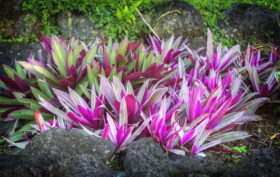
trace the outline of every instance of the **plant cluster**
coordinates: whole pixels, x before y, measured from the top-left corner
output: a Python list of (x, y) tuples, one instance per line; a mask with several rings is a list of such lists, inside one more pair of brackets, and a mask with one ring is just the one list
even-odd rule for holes
[[(213, 43), (212, 34), (208, 31), (206, 55), (202, 56), (196, 51), (189, 49), (186, 40), (172, 37), (168, 40), (159, 41), (156, 37), (150, 37), (147, 47), (142, 43), (129, 41), (126, 37), (121, 43), (110, 40), (105, 44), (103, 37), (87, 45), (73, 38), (68, 41), (54, 36), (50, 38), (43, 35), (41, 44), (46, 56), (39, 51), (39, 60), (34, 59), (34, 55), (31, 54), (27, 61), (17, 61), (15, 70), (7, 66), (3, 66), (7, 76), (0, 76), (1, 84), (7, 94), (0, 96), (0, 104), (1, 116), (5, 122), (9, 123), (5, 133), (8, 138), (3, 138), (13, 145), (24, 148), (33, 134), (45, 131), (53, 127), (59, 127), (65, 129), (82, 129), (89, 134), (112, 141), (115, 145), (118, 152), (125, 150), (131, 142), (142, 136), (152, 137), (155, 142), (160, 144), (165, 151), (180, 154), (202, 155), (204, 151), (222, 143), (238, 140), (249, 137), (249, 133), (234, 130), (234, 128), (249, 121), (258, 121), (262, 118), (254, 114), (257, 108), (263, 103), (268, 100), (267, 96), (273, 93), (272, 81), (261, 82), (262, 78), (273, 72), (271, 65), (280, 61), (279, 55), (271, 54), (268, 60), (259, 58), (254, 52), (249, 52), (247, 56), (242, 57), (238, 44), (229, 49), (220, 45), (216, 48)], [(245, 78), (247, 71), (250, 77)], [(251, 84), (255, 90), (250, 90)], [(247, 51), (253, 51), (250, 47)], [(257, 65), (262, 66), (254, 69)]]

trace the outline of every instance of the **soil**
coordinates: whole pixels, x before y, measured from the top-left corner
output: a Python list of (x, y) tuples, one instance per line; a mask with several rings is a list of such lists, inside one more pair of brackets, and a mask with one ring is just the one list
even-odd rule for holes
[(209, 151), (206, 153), (210, 153), (216, 156), (220, 159), (224, 161), (230, 168), (233, 164), (237, 163), (242, 156), (248, 153), (252, 153), (256, 149), (266, 147), (272, 147), (280, 150), (280, 134), (276, 136), (273, 140), (270, 140), (270, 137), (280, 132), (280, 112), (275, 109), (280, 108), (280, 104), (266, 104), (257, 110), (256, 114), (262, 116), (263, 120), (255, 122), (250, 122), (241, 126), (237, 130), (249, 132), (248, 133), (252, 136), (247, 139), (236, 141), (230, 143), (226, 143), (222, 146), (218, 146), (223, 149), (244, 146), (246, 147), (247, 152), (237, 153), (238, 154), (232, 153), (228, 153), (216, 151)]

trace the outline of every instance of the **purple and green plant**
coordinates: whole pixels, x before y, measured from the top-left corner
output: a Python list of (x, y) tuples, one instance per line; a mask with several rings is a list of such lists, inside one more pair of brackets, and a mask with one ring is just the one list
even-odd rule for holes
[(204, 68), (205, 72), (207, 74), (212, 70), (220, 74), (225, 74), (230, 71), (232, 70), (234, 62), (239, 59), (240, 55), (240, 46), (236, 45), (229, 49), (226, 47), (222, 48), (224, 47), (220, 43), (216, 49), (214, 47), (212, 35), (211, 31), (208, 28), (206, 55), (204, 56), (199, 55), (196, 51), (192, 50), (187, 47), (186, 48), (188, 52), (188, 58), (193, 62), (191, 63), (195, 64), (199, 61), (200, 66)]
[(165, 40), (159, 41), (156, 37), (152, 36), (150, 36), (150, 40), (147, 40), (147, 41), (149, 45), (150, 49), (154, 51), (154, 54), (155, 58), (159, 58), (160, 62), (166, 64), (172, 64), (171, 67), (173, 68), (177, 63), (178, 58), (181, 57), (186, 54), (186, 51), (184, 49), (187, 44), (187, 40), (186, 38), (183, 42), (182, 39), (182, 37), (177, 38), (174, 42), (174, 36), (171, 36), (166, 42)]
[(221, 143), (232, 141), (248, 137), (248, 133), (236, 131), (228, 132), (230, 130), (235, 127), (248, 121), (255, 121), (260, 120), (259, 116), (254, 115), (254, 112), (260, 104), (267, 100), (266, 98), (250, 99), (256, 94), (247, 94), (240, 90), (240, 79), (237, 78), (229, 88), (225, 89), (222, 84), (209, 91), (201, 81), (197, 86), (188, 86), (185, 80), (183, 83), (180, 96), (184, 101), (185, 115), (186, 119), (185, 122), (190, 125), (187, 132), (191, 131), (191, 127), (200, 127), (200, 131), (194, 139), (192, 150), (192, 154), (196, 154), (204, 150)]
[[(49, 87), (45, 81), (40, 79), (37, 79), (25, 70), (16, 62), (15, 65), (15, 70), (5, 65), (3, 66), (5, 73), (6, 71), (7, 76), (1, 76), (1, 87), (5, 89), (4, 93), (0, 95), (1, 122), (2, 131), (4, 129), (6, 130), (3, 133), (7, 136), (10, 141), (18, 141), (24, 139), (26, 135), (32, 136), (32, 131), (27, 130), (32, 129), (31, 124), (35, 123), (33, 111), (37, 109), (41, 110), (43, 115), (48, 119), (49, 119), (53, 116), (43, 109), (41, 107), (38, 103), (39, 99), (39, 95), (49, 101), (54, 102), (55, 99)], [(3, 128), (7, 125), (10, 125), (5, 128)]]
[(73, 89), (77, 87), (85, 76), (87, 72), (87, 68), (86, 63), (92, 61), (95, 55), (96, 47), (84, 47), (81, 42), (73, 38), (68, 41), (65, 41), (54, 36), (50, 39), (42, 34), (42, 40), (41, 44), (47, 55), (45, 58), (41, 53), (39, 56), (39, 61), (35, 60), (33, 54), (28, 58), (28, 62), (22, 61), (19, 62), (27, 71), (31, 73), (37, 78), (41, 79), (45, 79), (47, 83), (56, 88), (62, 89), (66, 89), (69, 87)]
[[(101, 47), (98, 51), (98, 61), (102, 63), (99, 73), (93, 70), (99, 67), (95, 65), (92, 66), (88, 66), (88, 76), (89, 84), (95, 83), (97, 89), (98, 89), (99, 79), (98, 74), (101, 74), (106, 77), (112, 80), (113, 76), (117, 76), (125, 85), (127, 81), (130, 81), (132, 85), (136, 85), (140, 88), (141, 83), (147, 79), (150, 79), (156, 82), (162, 79), (168, 80), (176, 72), (175, 69), (169, 69), (175, 62), (174, 60), (172, 63), (168, 64), (163, 63), (162, 56), (155, 55), (155, 51), (150, 48), (145, 49), (143, 43), (131, 42), (126, 38), (120, 43), (109, 41), (107, 45), (104, 44), (103, 38), (101, 38)], [(177, 45), (179, 45), (170, 43), (171, 47)], [(180, 54), (176, 54), (176, 58), (177, 56)]]
[(240, 59), (236, 61), (236, 65), (239, 69), (240, 73), (243, 74), (244, 80), (247, 85), (252, 88), (253, 91), (258, 92), (258, 96), (261, 97), (268, 97), (275, 93), (276, 91), (279, 87), (276, 82), (275, 74), (277, 71), (278, 63), (280, 62), (279, 51), (276, 47), (277, 46), (269, 47), (269, 53), (267, 57), (266, 57), (262, 55), (262, 51), (255, 48), (251, 46), (248, 46), (245, 55), (240, 57)]
[(141, 120), (133, 122), (134, 123), (129, 123), (129, 113), (127, 108), (128, 106), (126, 98), (122, 98), (120, 104), (120, 110), (118, 115), (116, 115), (113, 119), (109, 113), (106, 114), (106, 119), (103, 131), (102, 132), (102, 138), (106, 139), (110, 139), (115, 145), (119, 152), (120, 151), (125, 150), (129, 144), (130, 143), (141, 135), (146, 127), (150, 120), (150, 119), (145, 118), (144, 114), (141, 112), (140, 114)]
[[(208, 30), (207, 51), (205, 57), (201, 56), (196, 52), (189, 49), (180, 37), (174, 41), (174, 36), (165, 42), (151, 37), (150, 46), (146, 49), (142, 43), (130, 42), (126, 38), (120, 43), (110, 41), (106, 45), (102, 37), (88, 46), (81, 42), (73, 39), (66, 41), (54, 37), (50, 39), (44, 36), (42, 45), (49, 58), (43, 58), (41, 54), (39, 62), (31, 57), (25, 62), (16, 65), (16, 71), (8, 67), (4, 67), (8, 77), (1, 79), (1, 83), (6, 89), (7, 95), (0, 97), (7, 107), (1, 107), (2, 116), (7, 115), (7, 119), (17, 121), (28, 118), (29, 127), (25, 126), (21, 135), (27, 139), (31, 138), (25, 132), (42, 133), (53, 127), (57, 127), (65, 129), (81, 129), (91, 135), (110, 140), (115, 145), (118, 152), (125, 150), (131, 142), (142, 136), (150, 137), (163, 147), (165, 151), (180, 154), (202, 155), (204, 151), (220, 144), (245, 138), (251, 136), (247, 133), (233, 129), (246, 122), (261, 120), (261, 117), (254, 114), (256, 109), (268, 99), (263, 97), (255, 98), (259, 93), (250, 91), (244, 84), (244, 63), (249, 67), (250, 71), (257, 73), (259, 59), (252, 57), (242, 64), (239, 45), (227, 50), (220, 45), (214, 49), (211, 33)], [(23, 148), (28, 141), (15, 142), (22, 139), (6, 139), (12, 144)], [(267, 72), (269, 64), (265, 64), (260, 68), (266, 68), (261, 72)], [(14, 133), (21, 128), (17, 125), (12, 127)], [(271, 56), (271, 62), (275, 60), (274, 56)], [(29, 112), (23, 116), (21, 112)]]

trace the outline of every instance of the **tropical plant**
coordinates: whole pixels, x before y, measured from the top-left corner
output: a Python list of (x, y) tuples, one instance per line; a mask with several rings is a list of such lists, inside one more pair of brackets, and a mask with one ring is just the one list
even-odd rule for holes
[(262, 56), (261, 54), (261, 50), (257, 50), (252, 47), (248, 46), (245, 56), (240, 60), (238, 62), (238, 66), (239, 64), (240, 68), (244, 67), (249, 76), (249, 79), (252, 85), (255, 92), (258, 92), (260, 97), (267, 97), (274, 93), (279, 87), (276, 80), (275, 75), (277, 71), (277, 65), (280, 61), (280, 53), (278, 49), (274, 46), (269, 49), (271, 49), (267, 59)]
[[(162, 79), (166, 80), (171, 78), (172, 74), (176, 72), (175, 69), (168, 69), (177, 61), (174, 61), (170, 64), (164, 64), (163, 62), (164, 56), (160, 56), (155, 54), (154, 48), (145, 49), (142, 43), (133, 42), (129, 42), (127, 38), (126, 38), (120, 43), (109, 41), (106, 47), (103, 40), (101, 37), (102, 53), (98, 56), (100, 56), (99, 61), (103, 62), (103, 70), (101, 74), (107, 77), (111, 80), (114, 75), (117, 75), (120, 80), (124, 83), (130, 81), (132, 85), (139, 85), (144, 81), (142, 80), (151, 79), (156, 82)], [(176, 47), (180, 41), (177, 41), (177, 43), (172, 43), (173, 39), (170, 39), (169, 47)], [(89, 78), (89, 80), (97, 80), (94, 78)], [(94, 72), (92, 68), (92, 70), (88, 72)], [(94, 76), (98, 77), (96, 73)], [(91, 77), (91, 74), (88, 75)], [(95, 86), (98, 88), (98, 85)], [(173, 59), (173, 57), (170, 58)]]
[(48, 55), (45, 59), (41, 54), (39, 61), (34, 60), (34, 56), (28, 57), (28, 62), (22, 61), (19, 62), (23, 67), (31, 73), (38, 78), (42, 79), (46, 79), (47, 83), (51, 84), (52, 86), (60, 89), (75, 88), (79, 85), (81, 81), (85, 76), (87, 72), (86, 62), (90, 63), (93, 59), (96, 51), (96, 47), (89, 48), (84, 48), (80, 41), (76, 40), (73, 38), (68, 42), (63, 40), (62, 37), (60, 40), (54, 36), (50, 39), (43, 35), (41, 44), (43, 48)]
[(169, 40), (165, 41), (165, 40), (160, 41), (154, 36), (150, 36), (150, 40), (147, 41), (149, 45), (150, 49), (154, 50), (154, 55), (157, 57), (155, 58), (160, 57), (161, 62), (166, 64), (170, 64), (171, 63), (175, 64), (178, 62), (173, 62), (177, 59), (184, 54), (184, 49), (187, 44), (187, 40), (186, 38), (183, 42), (182, 39), (182, 37), (177, 38), (174, 42), (174, 36), (171, 36)]
[(1, 83), (1, 87), (5, 89), (5, 93), (0, 95), (0, 105), (2, 122), (1, 124), (2, 130), (6, 125), (10, 125), (3, 130), (5, 130), (4, 134), (8, 136), (10, 141), (16, 141), (21, 140), (28, 135), (32, 136), (33, 132), (28, 130), (32, 129), (31, 124), (35, 124), (33, 110), (40, 110), (44, 116), (49, 120), (53, 116), (43, 109), (41, 107), (38, 103), (39, 99), (39, 95), (45, 99), (55, 104), (55, 99), (46, 81), (41, 79), (37, 79), (25, 70), (16, 62), (15, 66), (16, 70), (13, 69), (5, 65), (3, 66), (5, 73), (6, 71), (7, 76), (0, 76)]
[[(65, 129), (82, 129), (89, 134), (112, 141), (118, 152), (125, 150), (131, 142), (142, 136), (150, 137), (167, 151), (179, 154), (185, 154), (202, 155), (205, 150), (220, 144), (249, 137), (248, 133), (232, 129), (249, 121), (258, 121), (262, 118), (254, 114), (257, 108), (268, 99), (263, 97), (257, 98), (258, 93), (250, 91), (244, 84), (244, 67), (238, 45), (228, 49), (221, 46), (214, 48), (211, 32), (209, 30), (208, 35), (206, 56), (201, 56), (195, 51), (190, 50), (180, 38), (174, 40), (174, 36), (166, 41), (160, 41), (152, 37), (148, 49), (142, 43), (130, 42), (126, 37), (120, 44), (111, 40), (106, 44), (102, 38), (88, 45), (76, 40), (65, 41), (56, 37), (48, 38), (43, 36), (42, 46), (49, 58), (44, 58), (40, 55), (40, 61), (36, 61), (31, 56), (27, 62), (19, 62), (22, 66), (16, 63), (16, 71), (6, 66), (4, 68), (8, 76), (1, 78), (2, 84), (6, 89), (7, 95), (0, 97), (6, 106), (1, 106), (2, 116), (7, 116), (6, 120), (13, 120), (17, 122), (21, 119), (26, 118), (27, 114), (21, 115), (19, 111), (27, 111), (30, 120), (29, 127), (21, 131), (21, 138), (13, 139), (5, 139), (12, 144), (22, 148), (26, 145), (27, 141), (15, 142), (30, 137), (24, 132), (42, 133), (53, 127), (57, 127)], [(21, 129), (19, 125), (13, 125), (12, 134)], [(245, 60), (249, 63), (256, 63), (251, 60)], [(23, 117), (16, 117), (15, 112)]]

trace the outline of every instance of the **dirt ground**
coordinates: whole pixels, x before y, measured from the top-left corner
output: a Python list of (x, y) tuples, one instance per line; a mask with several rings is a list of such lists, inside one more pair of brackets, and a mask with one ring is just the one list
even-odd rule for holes
[(224, 149), (245, 146), (246, 152), (242, 152), (238, 154), (232, 153), (228, 153), (216, 151), (209, 151), (207, 152), (213, 154), (230, 166), (238, 162), (241, 157), (246, 154), (250, 153), (256, 149), (263, 147), (272, 147), (280, 150), (280, 134), (276, 136), (273, 140), (269, 139), (275, 134), (280, 133), (280, 112), (276, 111), (276, 107), (280, 108), (280, 104), (266, 104), (257, 110), (256, 114), (262, 116), (263, 120), (255, 122), (250, 122), (245, 124), (238, 128), (238, 130), (245, 131), (250, 133), (251, 137), (241, 140), (229, 143), (225, 143), (224, 145), (219, 147)]

